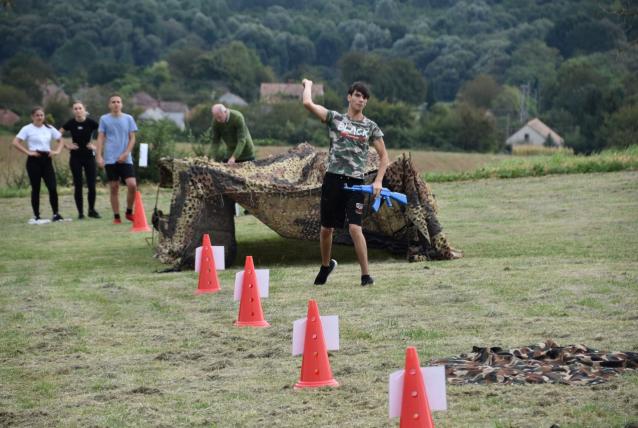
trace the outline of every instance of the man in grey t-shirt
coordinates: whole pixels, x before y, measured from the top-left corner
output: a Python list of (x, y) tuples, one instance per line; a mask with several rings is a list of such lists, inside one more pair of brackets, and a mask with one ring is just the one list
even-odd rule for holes
[(133, 222), (133, 206), (137, 188), (131, 153), (135, 145), (135, 133), (138, 129), (132, 116), (122, 112), (122, 99), (120, 95), (114, 94), (109, 97), (109, 107), (110, 113), (101, 116), (99, 123), (96, 156), (98, 165), (105, 168), (110, 188), (110, 200), (114, 215), (113, 224), (120, 224), (121, 220), (119, 212), (119, 180), (123, 181), (127, 187), (127, 201), (126, 218)]
[(348, 107), (346, 114), (328, 110), (323, 106), (314, 103), (312, 99), (312, 81), (304, 79), (302, 83), (304, 87), (303, 98), (303, 106), (329, 127), (330, 147), (327, 170), (323, 180), (320, 210), (321, 214), (320, 247), (322, 259), (322, 265), (314, 282), (315, 286), (325, 284), (329, 275), (337, 265), (337, 261), (331, 258), (332, 239), (334, 228), (341, 228), (347, 223), (361, 270), (361, 286), (373, 285), (374, 281), (368, 270), (367, 245), (361, 226), (364, 199), (362, 193), (344, 191), (344, 185), (363, 184), (366, 163), (369, 146), (373, 146), (379, 155), (379, 166), (375, 180), (372, 184), (374, 191), (373, 198), (379, 195), (382, 188), (382, 180), (389, 163), (382, 132), (377, 124), (362, 114), (369, 98), (369, 90), (362, 82), (355, 82), (349, 88), (347, 97)]

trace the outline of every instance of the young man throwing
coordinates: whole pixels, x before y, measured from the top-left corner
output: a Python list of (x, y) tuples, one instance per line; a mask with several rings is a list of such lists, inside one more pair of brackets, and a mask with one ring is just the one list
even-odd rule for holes
[(113, 224), (120, 224), (121, 220), (119, 212), (119, 180), (125, 181), (127, 188), (127, 202), (126, 217), (129, 221), (133, 221), (133, 206), (137, 188), (131, 153), (135, 144), (135, 134), (138, 130), (135, 121), (131, 115), (122, 112), (122, 97), (114, 93), (109, 99), (109, 107), (110, 113), (101, 116), (99, 123), (97, 143), (96, 158), (98, 165), (105, 168), (110, 189), (110, 201), (114, 215)]
[(362, 114), (369, 98), (369, 89), (360, 82), (353, 83), (347, 92), (348, 108), (345, 114), (328, 110), (312, 101), (312, 81), (304, 79), (303, 105), (329, 127), (330, 148), (327, 168), (322, 187), (320, 212), (321, 216), (320, 244), (322, 265), (313, 284), (320, 285), (325, 284), (329, 275), (337, 265), (337, 261), (331, 258), (332, 239), (334, 228), (342, 228), (347, 223), (361, 270), (361, 286), (373, 285), (374, 281), (369, 274), (366, 242), (361, 227), (364, 197), (364, 193), (345, 191), (344, 187), (363, 183), (369, 146), (373, 145), (379, 156), (380, 162), (377, 174), (373, 183), (374, 193), (373, 198), (379, 195), (382, 187), (382, 180), (389, 163), (382, 132), (377, 124)]

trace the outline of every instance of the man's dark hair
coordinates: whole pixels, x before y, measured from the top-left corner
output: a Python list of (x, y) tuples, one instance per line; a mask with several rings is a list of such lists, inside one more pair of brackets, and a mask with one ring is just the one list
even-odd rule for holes
[(362, 83), (364, 82), (357, 81), (352, 84), (348, 90), (348, 95), (352, 95), (355, 91), (357, 91), (361, 93), (365, 99), (369, 99), (370, 95), (370, 92), (366, 84)]

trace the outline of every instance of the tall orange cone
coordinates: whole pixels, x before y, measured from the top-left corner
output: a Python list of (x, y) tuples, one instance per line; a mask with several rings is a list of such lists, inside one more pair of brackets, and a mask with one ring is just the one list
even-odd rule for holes
[(329, 386), (339, 387), (338, 382), (333, 378), (324, 337), (322, 324), (316, 300), (312, 299), (308, 301), (308, 307), (302, 364), (300, 380), (294, 386), (295, 389)]
[(418, 355), (415, 347), (408, 347), (406, 351), (405, 368), (403, 382), (403, 387), (401, 411), (400, 422), (400, 428), (434, 428), (431, 412), (426, 393), (425, 385), (420, 366)]
[(134, 219), (132, 227), (130, 232), (147, 232), (151, 231), (147, 221), (143, 205), (140, 191), (137, 191), (135, 196), (134, 207), (134, 211), (133, 215)]
[(210, 238), (208, 234), (204, 234), (203, 238), (199, 276), (198, 284), (198, 288), (194, 294), (213, 293), (221, 290), (215, 264)]
[(252, 256), (246, 256), (244, 272), (243, 276), (242, 289), (238, 318), (234, 323), (236, 326), (267, 327), (271, 325), (264, 319), (260, 298), (256, 272), (255, 271)]

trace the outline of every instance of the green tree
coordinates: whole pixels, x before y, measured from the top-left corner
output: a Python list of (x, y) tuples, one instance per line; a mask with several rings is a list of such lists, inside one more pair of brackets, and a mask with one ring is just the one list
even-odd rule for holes
[(458, 116), (458, 126), (453, 144), (457, 147), (465, 151), (482, 152), (491, 152), (496, 151), (501, 148), (500, 140), (498, 135), (495, 121), (493, 116), (484, 110), (478, 109), (462, 102), (455, 108)]
[(479, 75), (472, 80), (465, 83), (461, 88), (457, 96), (458, 100), (469, 104), (475, 107), (485, 109), (490, 109), (497, 98), (503, 90), (501, 86), (497, 83), (495, 79), (487, 75)]
[(343, 56), (339, 63), (343, 84), (348, 86), (355, 81), (363, 81), (369, 83), (373, 94), (380, 99), (390, 101), (403, 101), (416, 104), (424, 102), (426, 97), (427, 87), (425, 80), (410, 60), (399, 58), (389, 58), (374, 54), (368, 54), (360, 52), (352, 52)]
[(145, 143), (149, 145), (148, 154), (148, 167), (144, 168), (137, 168), (138, 177), (142, 180), (148, 180), (154, 182), (159, 182), (160, 175), (159, 160), (163, 157), (174, 157), (177, 138), (181, 133), (178, 127), (172, 121), (164, 119), (159, 121), (144, 121), (141, 125), (136, 140), (136, 149), (133, 151), (136, 159), (139, 152), (139, 144)]
[(193, 77), (201, 79), (220, 80), (227, 84), (230, 90), (249, 100), (256, 99), (260, 83), (271, 81), (275, 78), (271, 71), (262, 65), (255, 51), (246, 47), (242, 42), (234, 41), (220, 47), (214, 51), (203, 55), (196, 59), (194, 64)]
[(44, 107), (48, 117), (52, 124), (57, 128), (61, 127), (71, 116), (72, 112), (68, 101), (58, 98), (53, 98), (48, 101)]
[(622, 107), (607, 118), (601, 131), (601, 135), (606, 147), (624, 148), (634, 144), (638, 144), (638, 104), (626, 105)]
[(40, 86), (54, 77), (54, 72), (48, 64), (38, 56), (30, 53), (18, 53), (2, 66), (2, 82), (10, 82), (12, 86), (25, 92), (28, 97), (35, 102), (39, 103), (42, 96)]
[(59, 72), (66, 73), (85, 71), (89, 64), (93, 63), (98, 56), (98, 52), (94, 44), (84, 38), (75, 36), (73, 39), (67, 41), (59, 48), (55, 52), (51, 59), (51, 63)]
[(569, 60), (562, 64), (558, 72), (556, 84), (547, 90), (551, 95), (548, 102), (552, 110), (565, 110), (572, 119), (572, 123), (565, 130), (574, 132), (578, 130), (579, 137), (575, 142), (565, 141), (577, 151), (587, 153), (600, 150), (605, 146), (605, 142), (599, 138), (599, 130), (602, 126), (607, 115), (615, 111), (622, 103), (623, 92), (619, 82), (611, 77), (608, 71), (603, 69), (593, 62), (592, 58), (584, 57)]
[(560, 55), (558, 49), (549, 47), (543, 42), (538, 40), (533, 40), (523, 44), (512, 53), (511, 60), (511, 65), (506, 73), (506, 82), (517, 85), (530, 83), (536, 81), (540, 82), (542, 89), (554, 82), (556, 78), (558, 68), (562, 60)]

